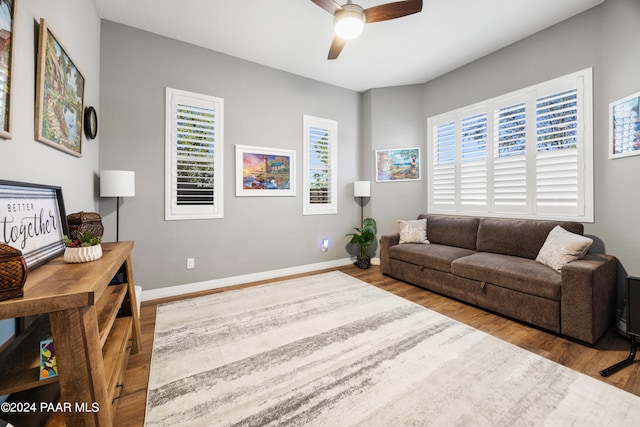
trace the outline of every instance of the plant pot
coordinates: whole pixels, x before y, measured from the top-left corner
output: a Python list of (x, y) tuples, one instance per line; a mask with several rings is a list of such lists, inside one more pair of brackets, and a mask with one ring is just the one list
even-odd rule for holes
[(92, 261), (96, 260), (102, 257), (102, 249), (100, 244), (97, 245), (84, 247), (66, 247), (64, 254), (64, 261), (68, 263), (80, 263)]
[(368, 256), (364, 258), (357, 256), (357, 261), (353, 264), (355, 265), (361, 269), (366, 269), (370, 268), (371, 264), (371, 258)]

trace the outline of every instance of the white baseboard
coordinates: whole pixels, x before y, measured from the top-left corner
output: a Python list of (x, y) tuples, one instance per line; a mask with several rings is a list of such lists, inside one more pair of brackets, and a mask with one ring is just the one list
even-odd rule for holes
[(230, 277), (167, 287), (158, 289), (143, 290), (140, 300), (145, 301), (178, 296), (196, 292), (205, 291), (235, 285), (270, 279), (279, 277), (310, 272), (324, 269), (344, 266), (353, 263), (353, 259), (348, 258), (331, 261), (311, 264), (268, 271)]

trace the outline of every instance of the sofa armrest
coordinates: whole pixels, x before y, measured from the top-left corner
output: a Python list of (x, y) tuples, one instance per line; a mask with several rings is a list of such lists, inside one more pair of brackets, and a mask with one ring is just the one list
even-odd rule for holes
[(387, 274), (390, 272), (389, 255), (389, 247), (399, 244), (400, 237), (399, 232), (395, 234), (385, 235), (381, 236), (380, 241), (380, 261), (381, 271), (383, 274)]
[(616, 287), (617, 261), (615, 257), (603, 254), (589, 254), (582, 259), (571, 262), (562, 268), (561, 305), (561, 333), (592, 345), (607, 330), (614, 318), (616, 302)]

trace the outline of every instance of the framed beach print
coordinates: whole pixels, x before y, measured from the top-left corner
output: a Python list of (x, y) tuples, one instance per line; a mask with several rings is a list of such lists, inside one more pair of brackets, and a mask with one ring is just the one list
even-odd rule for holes
[(0, 229), (0, 241), (21, 251), (29, 270), (33, 270), (36, 267), (63, 253), (65, 248), (63, 241), (63, 236), (68, 233), (64, 203), (60, 187), (28, 183), (0, 180), (0, 221), (2, 225)]
[(81, 158), (81, 149), (83, 122), (83, 108), (85, 79), (65, 49), (49, 28), (45, 20), (41, 18), (38, 51), (36, 90), (35, 127), (35, 138), (39, 141)]
[(640, 91), (634, 94), (613, 102), (609, 106), (609, 158), (612, 159), (640, 154), (640, 117), (639, 113), (640, 101)]
[(295, 196), (295, 151), (281, 149), (236, 145), (236, 196)]
[(12, 98), (11, 94), (13, 70), (14, 44), (16, 0), (0, 0), (0, 138), (8, 139), (12, 139), (11, 128), (11, 110)]
[(376, 182), (409, 181), (420, 180), (420, 148), (386, 149), (376, 150)]

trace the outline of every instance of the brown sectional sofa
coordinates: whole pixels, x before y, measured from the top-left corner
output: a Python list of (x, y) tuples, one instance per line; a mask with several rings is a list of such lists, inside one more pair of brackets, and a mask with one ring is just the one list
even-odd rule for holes
[(574, 222), (420, 215), (418, 219), (427, 218), (427, 237), (430, 244), (408, 243), (399, 244), (399, 234), (381, 236), (380, 247), (382, 273), (410, 283), (589, 344), (595, 343), (611, 324), (615, 311), (617, 261), (614, 256), (588, 253), (584, 258), (568, 263), (558, 272), (534, 260), (550, 232), (557, 224), (573, 233), (583, 235), (583, 224)]

